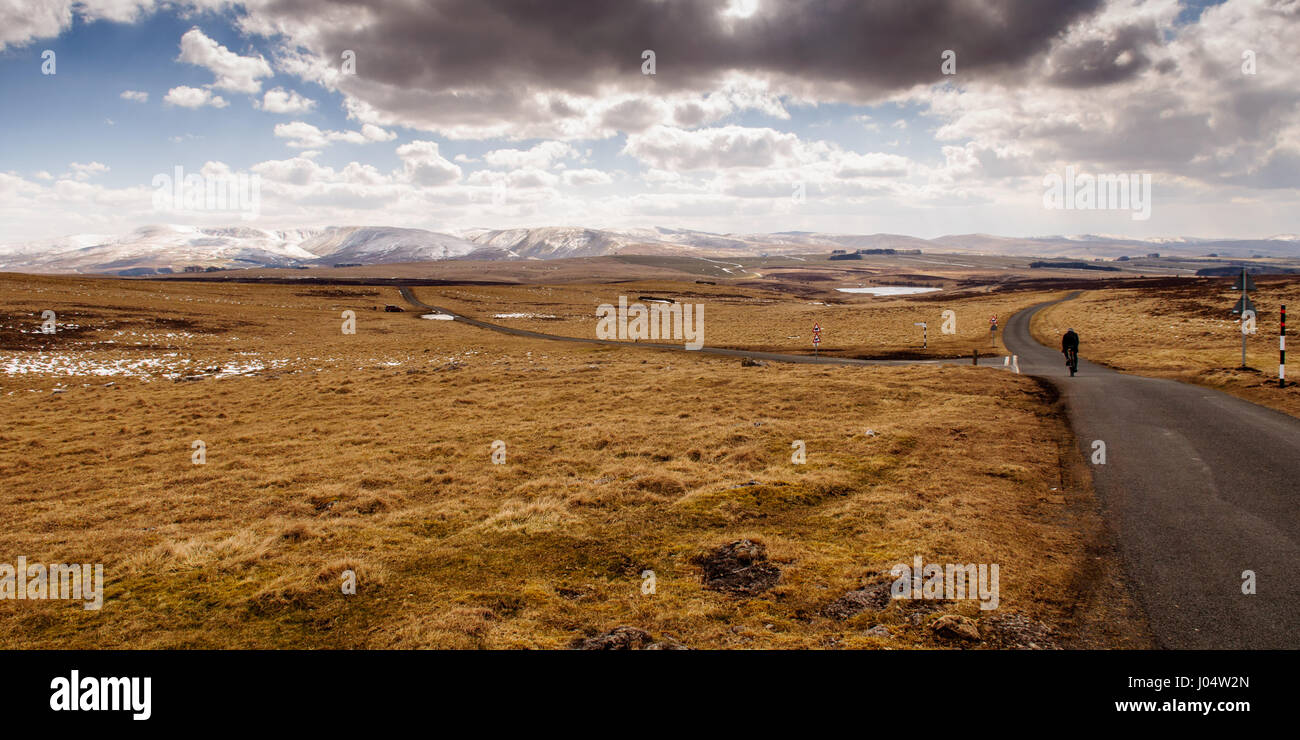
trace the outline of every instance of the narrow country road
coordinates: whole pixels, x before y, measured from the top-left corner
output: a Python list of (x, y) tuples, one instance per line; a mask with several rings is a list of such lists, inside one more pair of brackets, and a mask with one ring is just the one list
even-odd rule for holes
[[(1300, 648), (1300, 420), (1211, 389), (1167, 380), (1127, 375), (1081, 360), (1078, 377), (1070, 378), (1059, 349), (1041, 346), (1029, 333), (1030, 319), (1053, 301), (1019, 312), (1009, 319), (1003, 339), (1009, 350), (1018, 355), (1022, 372), (1043, 377), (1060, 389), (1085, 461), (1092, 459), (1094, 439), (1105, 443), (1105, 465), (1091, 465), (1101, 505), (1116, 534), (1135, 595), (1145, 608), (1156, 639), (1163, 647), (1181, 649)], [(1242, 594), (1243, 571), (1256, 573), (1256, 595)], [(1081, 337), (1081, 356), (1088, 355), (1088, 336)]]

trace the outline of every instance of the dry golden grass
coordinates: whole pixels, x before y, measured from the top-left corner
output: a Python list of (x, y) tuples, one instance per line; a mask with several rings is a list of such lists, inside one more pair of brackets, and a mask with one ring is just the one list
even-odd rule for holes
[[(1257, 333), (1247, 340), (1247, 370), (1241, 370), (1241, 323), (1229, 312), (1241, 295), (1229, 289), (1230, 280), (1189, 279), (1178, 285), (1086, 291), (1077, 298), (1046, 309), (1036, 315), (1030, 327), (1036, 338), (1050, 346), (1059, 346), (1060, 336), (1071, 325), (1081, 334), (1081, 356), (1123, 371), (1170, 378), (1215, 388), (1256, 403), (1300, 416), (1300, 391), (1294, 384), (1282, 389), (1277, 386), (1279, 306), (1286, 303), (1294, 314), (1300, 313), (1300, 279), (1259, 277), (1251, 298), (1258, 310)], [(1292, 362), (1292, 376), (1300, 376)]]
[[(934, 605), (899, 604), (838, 622), (820, 614), (827, 604), (900, 561), (999, 563), (1002, 613), (1022, 613), (1057, 627), (1070, 644), (1141, 645), (1140, 629), (1115, 585), (1116, 571), (1086, 482), (1064, 461), (1075, 455), (1051, 400), (1031, 378), (972, 367), (850, 368), (780, 365), (742, 368), (737, 360), (519, 339), (459, 324), (369, 310), (398, 298), (391, 287), (370, 295), (296, 295), (337, 289), (191, 284), (0, 276), (0, 405), (7, 423), (1, 435), (0, 561), (104, 563), (107, 599), (98, 613), (69, 602), (0, 601), (0, 646), (81, 648), (324, 647), (554, 648), (625, 623), (694, 647), (900, 647), (945, 645), (908, 617)], [(693, 557), (745, 536), (764, 542), (783, 573), (775, 589), (742, 599), (704, 589)], [(31, 335), (44, 309), (55, 309), (66, 332)], [(358, 574), (358, 594), (343, 596), (339, 581), (347, 569)], [(981, 617), (975, 602), (958, 602), (936, 610)], [(357, 310), (357, 334), (340, 334), (343, 309)], [(506, 442), (507, 464), (490, 464), (492, 441)], [(791, 464), (793, 440), (807, 442), (807, 464)], [(656, 594), (641, 594), (641, 572), (656, 571)], [(206, 465), (191, 463), (193, 440), (206, 443)], [(895, 639), (864, 635), (877, 622), (892, 628)], [(204, 374), (201, 380), (175, 381), (166, 374)]]

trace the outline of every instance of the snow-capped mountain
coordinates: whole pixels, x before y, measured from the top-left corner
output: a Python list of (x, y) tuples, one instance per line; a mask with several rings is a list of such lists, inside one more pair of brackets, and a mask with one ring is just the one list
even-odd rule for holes
[(456, 236), (419, 229), (380, 227), (329, 228), (302, 240), (298, 245), (311, 254), (321, 264), (357, 263), (364, 264), (424, 261), (447, 259), (465, 255), (473, 251), (476, 245)]
[(576, 227), (545, 227), (539, 228), (496, 230), (481, 229), (468, 231), (463, 234), (485, 251), (502, 252), (512, 259), (553, 259), (563, 257), (581, 257), (598, 256), (617, 253), (628, 245), (629, 239), (627, 235), (616, 232)]
[(928, 239), (892, 234), (843, 234), (812, 232), (785, 232), (762, 234), (722, 234), (662, 227), (615, 230), (568, 226), (506, 229), (471, 229), (454, 235), (420, 229), (373, 226), (358, 226), (274, 231), (240, 226), (221, 228), (164, 225), (144, 227), (121, 237), (79, 235), (0, 247), (0, 271), (142, 275), (214, 268), (362, 265), (454, 259), (491, 260), (537, 260), (624, 254), (743, 258), (761, 255), (804, 254), (843, 249), (888, 249), (1035, 257), (1105, 258), (1143, 257), (1155, 251), (1167, 256), (1270, 257), (1300, 257), (1300, 236), (1282, 235), (1259, 239), (1211, 239), (1191, 237), (1132, 238), (1101, 234), (1008, 237), (985, 234), (951, 235)]
[(455, 236), (422, 230), (381, 227), (340, 227), (277, 231), (244, 227), (198, 227), (167, 225), (146, 226), (120, 237), (82, 235), (0, 247), (0, 271), (75, 273), (151, 274), (210, 268), (279, 267), (419, 261), (445, 259), (469, 253), (476, 246)]

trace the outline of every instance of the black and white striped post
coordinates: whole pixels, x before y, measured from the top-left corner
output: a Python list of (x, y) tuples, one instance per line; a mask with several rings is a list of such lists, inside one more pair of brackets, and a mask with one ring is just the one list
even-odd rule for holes
[(1280, 323), (1279, 349), (1280, 353), (1279, 366), (1279, 388), (1285, 387), (1285, 347), (1286, 325), (1286, 306), (1282, 305), (1280, 309), (1281, 314)]

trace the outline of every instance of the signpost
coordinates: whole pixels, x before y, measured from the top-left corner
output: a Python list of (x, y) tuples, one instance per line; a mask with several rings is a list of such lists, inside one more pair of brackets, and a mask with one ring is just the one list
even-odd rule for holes
[(995, 337), (998, 326), (997, 325), (997, 316), (993, 315), (990, 319), (990, 330), (991, 346), (996, 346), (996, 341)]
[(928, 348), (928, 327), (926, 322), (914, 322), (913, 326), (918, 326), (922, 327), (923, 331), (923, 349)]
[(1241, 316), (1242, 326), (1242, 355), (1241, 368), (1245, 369), (1247, 365), (1247, 321), (1253, 323), (1257, 314), (1256, 307), (1250, 299), (1248, 293), (1257, 288), (1244, 267), (1241, 276), (1236, 283), (1232, 286), (1232, 290), (1242, 290), (1242, 296), (1231, 312)]
[(818, 353), (819, 345), (821, 341), (821, 337), (820, 335), (821, 329), (820, 325), (815, 323), (813, 330), (813, 340), (815, 357)]
[(1285, 341), (1286, 319), (1286, 305), (1281, 305), (1281, 317), (1279, 343), (1280, 352), (1279, 367), (1279, 388), (1285, 387)]

